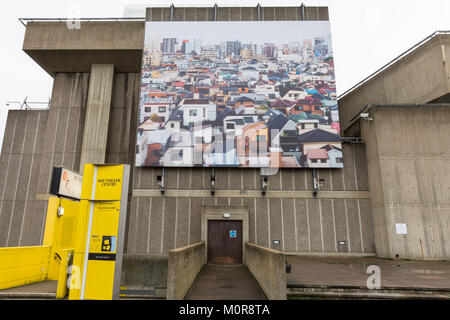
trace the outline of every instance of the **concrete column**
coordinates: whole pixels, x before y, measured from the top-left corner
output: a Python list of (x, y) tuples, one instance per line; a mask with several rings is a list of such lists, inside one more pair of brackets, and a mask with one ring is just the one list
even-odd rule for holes
[(114, 73), (114, 64), (93, 64), (91, 68), (91, 72), (86, 113), (83, 136), (80, 165), (80, 173), (83, 173), (85, 163), (103, 164), (105, 160), (109, 121)]

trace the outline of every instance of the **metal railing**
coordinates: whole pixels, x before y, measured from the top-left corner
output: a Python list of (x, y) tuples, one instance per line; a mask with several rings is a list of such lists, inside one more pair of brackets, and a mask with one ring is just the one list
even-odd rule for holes
[(104, 18), (20, 18), (18, 19), (21, 24), (26, 27), (27, 22), (57, 22), (78, 21), (84, 22), (107, 21), (114, 21), (118, 22), (123, 21), (145, 21), (145, 17), (108, 17)]

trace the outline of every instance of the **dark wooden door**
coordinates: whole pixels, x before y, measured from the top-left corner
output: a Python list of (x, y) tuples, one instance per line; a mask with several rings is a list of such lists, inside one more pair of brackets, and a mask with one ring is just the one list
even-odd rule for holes
[(242, 221), (228, 220), (208, 220), (208, 241), (207, 245), (208, 263), (228, 265), (242, 264), (242, 249)]

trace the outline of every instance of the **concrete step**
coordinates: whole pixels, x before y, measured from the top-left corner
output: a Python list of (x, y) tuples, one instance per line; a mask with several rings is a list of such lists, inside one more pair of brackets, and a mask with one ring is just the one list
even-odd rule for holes
[(450, 289), (423, 288), (382, 287), (381, 289), (371, 290), (366, 287), (360, 287), (344, 286), (340, 287), (336, 286), (310, 286), (288, 285), (287, 290), (288, 300), (307, 299), (388, 299), (393, 300), (416, 299), (435, 300), (450, 299)]
[(21, 286), (0, 290), (0, 299), (56, 299), (57, 281), (41, 281), (43, 282), (38, 282)]

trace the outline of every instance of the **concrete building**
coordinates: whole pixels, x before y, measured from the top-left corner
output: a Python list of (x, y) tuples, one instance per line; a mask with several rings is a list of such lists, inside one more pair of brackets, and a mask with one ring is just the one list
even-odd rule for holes
[[(165, 169), (165, 195), (161, 194), (156, 177), (162, 175), (162, 168), (134, 167), (136, 147), (142, 53), (144, 42), (144, 21), (81, 22), (81, 29), (69, 30), (64, 22), (27, 22), (23, 49), (32, 59), (54, 78), (50, 109), (9, 111), (0, 160), (0, 246), (40, 245), (42, 241), (52, 166), (62, 166), (73, 171), (81, 171), (85, 163), (126, 163), (132, 166), (126, 232), (124, 270), (137, 261), (146, 268), (160, 272), (151, 279), (142, 279), (142, 273), (128, 273), (122, 278), (130, 284), (164, 287), (164, 273), (167, 268), (167, 255), (170, 250), (205, 240), (207, 229), (206, 216), (221, 220), (224, 212), (236, 213), (243, 222), (243, 238), (256, 245), (276, 249), (289, 254), (327, 254), (422, 259), (449, 259), (450, 255), (450, 139), (450, 76), (448, 64), (450, 60), (450, 35), (438, 34), (338, 100), (343, 138), (342, 149), (343, 169), (316, 169), (314, 175), (318, 179), (323, 179), (321, 188), (315, 197), (312, 169), (281, 169), (268, 177), (268, 190), (262, 195), (263, 180), (259, 168), (215, 168), (215, 195), (211, 195), (211, 169), (174, 167)], [(170, 8), (148, 8), (147, 20), (158, 21), (206, 21), (214, 21), (214, 8), (175, 8), (171, 16)], [(327, 7), (306, 7), (304, 16), (299, 8), (261, 8), (261, 20), (329, 20)], [(219, 8), (217, 21), (258, 19), (257, 7)], [(399, 223), (407, 225), (408, 235), (397, 235), (394, 226)], [(304, 43), (304, 54), (311, 55), (312, 44)], [(369, 113), (372, 120), (360, 118), (360, 112)]]

